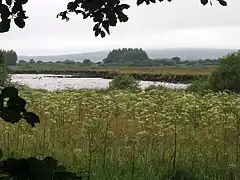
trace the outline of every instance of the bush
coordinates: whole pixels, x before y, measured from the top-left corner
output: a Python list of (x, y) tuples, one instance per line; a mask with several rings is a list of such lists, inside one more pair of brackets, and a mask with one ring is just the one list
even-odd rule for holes
[(9, 85), (10, 85), (11, 78), (9, 74), (8, 73), (9, 70), (8, 69), (6, 65), (6, 59), (3, 53), (0, 52), (0, 87), (5, 87)]
[(140, 89), (139, 81), (138, 81), (134, 78), (133, 77), (126, 74), (120, 74), (116, 76), (109, 84), (109, 89), (112, 90), (125, 90), (136, 91)]
[(240, 49), (239, 51), (229, 54), (221, 59), (220, 62), (220, 66), (214, 71), (210, 77), (209, 81), (211, 88), (215, 91), (223, 91), (227, 90), (238, 93), (240, 92), (240, 85), (239, 87), (240, 81)]
[(187, 91), (196, 92), (201, 92), (209, 90), (211, 90), (211, 87), (209, 83), (209, 79), (203, 78), (201, 78), (201, 79), (194, 81), (191, 85), (187, 87)]

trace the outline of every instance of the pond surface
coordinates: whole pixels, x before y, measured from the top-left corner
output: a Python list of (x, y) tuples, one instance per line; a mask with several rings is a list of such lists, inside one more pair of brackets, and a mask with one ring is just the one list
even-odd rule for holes
[[(43, 89), (51, 91), (57, 90), (68, 89), (66, 88), (75, 89), (103, 89), (107, 88), (109, 83), (112, 79), (92, 78), (63, 78), (67, 76), (68, 75), (59, 75), (39, 74), (14, 74), (11, 81), (20, 84), (29, 86), (31, 88)], [(189, 84), (178, 84), (159, 82), (144, 81), (140, 81), (141, 88), (145, 88), (151, 85), (160, 85), (173, 89), (186, 89)], [(60, 78), (58, 76), (64, 76)]]

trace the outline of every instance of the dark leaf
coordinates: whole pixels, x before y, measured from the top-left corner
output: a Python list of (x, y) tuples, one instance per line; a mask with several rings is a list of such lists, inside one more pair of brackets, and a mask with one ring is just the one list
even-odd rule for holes
[(99, 29), (100, 24), (98, 23), (94, 25), (93, 30), (93, 31), (97, 31), (95, 30)]
[(5, 19), (1, 21), (0, 24), (0, 33), (8, 32), (10, 30), (10, 26), (11, 20), (9, 19)]
[(75, 11), (79, 6), (79, 4), (75, 2), (69, 2), (67, 6), (67, 9), (71, 12), (75, 12)]
[(15, 2), (13, 7), (12, 10), (13, 15), (14, 14), (18, 13), (18, 12), (23, 10), (22, 6), (23, 5)]
[(90, 15), (90, 13), (83, 13), (83, 19), (85, 19), (89, 17)]
[(208, 3), (208, 0), (201, 0), (201, 2), (204, 6), (205, 5)]
[(16, 0), (17, 3), (21, 4), (25, 4), (29, 1), (27, 0)]
[(115, 14), (112, 16), (107, 17), (109, 18), (108, 21), (109, 25), (112, 26), (116, 26), (117, 22), (117, 18)]
[(148, 5), (150, 4), (150, 0), (144, 0), (147, 6)]
[(100, 33), (102, 38), (104, 38), (106, 35), (104, 31), (100, 31), (102, 32)]
[(18, 90), (14, 87), (5, 87), (2, 91), (2, 97), (5, 98), (11, 98), (18, 97)]
[(149, 0), (151, 1), (149, 2), (156, 3), (156, 0)]
[(19, 122), (22, 117), (19, 113), (6, 107), (4, 107), (0, 113), (0, 116), (4, 121), (12, 123), (16, 123)]
[(26, 112), (24, 113), (23, 114), (23, 118), (26, 119), (27, 123), (31, 125), (32, 127), (36, 127), (35, 126), (36, 123), (40, 123), (40, 119), (39, 118), (35, 113), (30, 112)]
[(11, 6), (13, 1), (11, 0), (6, 0), (6, 4), (9, 6)]
[(104, 17), (104, 16), (99, 10), (98, 12), (94, 14), (94, 16), (93, 21), (96, 22), (102, 22)]
[(2, 20), (8, 19), (8, 18), (11, 14), (8, 7), (6, 6), (8, 5), (2, 4), (0, 6), (0, 12)]
[(15, 24), (20, 28), (24, 28), (25, 27), (25, 23), (24, 19), (22, 19), (18, 17), (14, 19)]
[(8, 102), (7, 103), (8, 108), (9, 108), (18, 112), (18, 111), (20, 112), (24, 110), (25, 108), (26, 102), (23, 98), (19, 97), (14, 97), (16, 98), (9, 98)]
[(123, 9), (127, 9), (131, 7), (127, 4), (122, 4), (119, 6)]
[(23, 19), (27, 19), (28, 18), (25, 13), (27, 12), (22, 10), (20, 11), (19, 11), (17, 15), (19, 17), (17, 18)]
[(137, 5), (139, 5), (143, 3), (145, 1), (143, 0), (137, 0)]
[(110, 34), (109, 28), (109, 24), (108, 21), (103, 21), (102, 25), (104, 29), (105, 29), (108, 34)]
[(101, 29), (96, 29), (95, 32), (95, 37), (96, 37), (101, 33)]
[(218, 0), (221, 5), (223, 6), (227, 6), (227, 2), (224, 0)]
[(81, 13), (83, 14), (84, 12), (81, 10), (76, 10), (74, 11), (77, 15)]

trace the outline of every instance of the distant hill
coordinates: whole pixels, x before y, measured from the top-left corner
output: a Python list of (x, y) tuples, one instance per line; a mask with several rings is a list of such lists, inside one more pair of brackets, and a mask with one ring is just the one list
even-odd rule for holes
[[(149, 58), (155, 59), (160, 58), (171, 58), (175, 56), (179, 57), (183, 60), (188, 60), (209, 59), (216, 59), (227, 54), (231, 52), (236, 51), (236, 49), (197, 49), (185, 48), (183, 49), (146, 49), (147, 55), (148, 53)], [(74, 54), (57, 55), (41, 56), (19, 56), (18, 59), (20, 60), (24, 60), (29, 61), (30, 59), (46, 61), (63, 61), (67, 60), (82, 61), (85, 59), (90, 59), (95, 62), (101, 61), (108, 55), (109, 51), (99, 51), (97, 52), (80, 53)]]

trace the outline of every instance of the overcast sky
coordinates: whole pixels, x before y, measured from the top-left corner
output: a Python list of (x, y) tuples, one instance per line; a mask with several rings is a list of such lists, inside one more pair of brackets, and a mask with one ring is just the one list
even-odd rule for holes
[(66, 22), (56, 18), (56, 14), (65, 9), (66, 5), (70, 0), (30, 0), (25, 7), (28, 17), (25, 29), (20, 29), (13, 25), (9, 33), (0, 34), (0, 48), (16, 50), (19, 55), (43, 55), (98, 51), (124, 47), (141, 47), (147, 49), (152, 48), (156, 49), (161, 48), (182, 48), (186, 47), (195, 48), (240, 48), (240, 0), (227, 0), (229, 6), (223, 7), (215, 0), (213, 0), (213, 6), (208, 5), (204, 6), (200, 5), (200, 0), (173, 0), (170, 3), (166, 0), (165, 2), (153, 4), (148, 6), (144, 4), (138, 7), (136, 5), (136, 0), (126, 0), (132, 6), (124, 12), (130, 17), (128, 23), (120, 23), (115, 27), (111, 28), (111, 35), (105, 38), (95, 37), (92, 28), (94, 24), (91, 19), (87, 20), (83, 20), (81, 16), (73, 16), (69, 22)]

